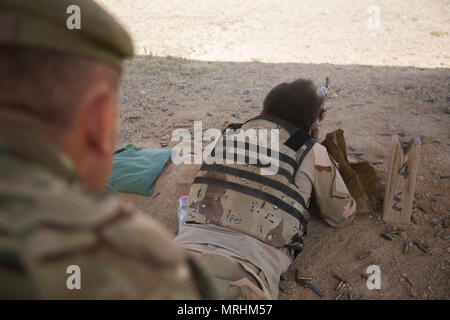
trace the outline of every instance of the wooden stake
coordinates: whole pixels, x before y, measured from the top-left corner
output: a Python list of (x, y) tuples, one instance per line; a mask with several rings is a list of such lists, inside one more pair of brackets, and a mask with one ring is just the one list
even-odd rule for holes
[(391, 157), (388, 171), (383, 209), (383, 220), (393, 224), (409, 224), (410, 222), (413, 201), (415, 188), (418, 165), (420, 145), (420, 138), (415, 138), (408, 142), (402, 142), (399, 136), (395, 135), (393, 138), (391, 153)]

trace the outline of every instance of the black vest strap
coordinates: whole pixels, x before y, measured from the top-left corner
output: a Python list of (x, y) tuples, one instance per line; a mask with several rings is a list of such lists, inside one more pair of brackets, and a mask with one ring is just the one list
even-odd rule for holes
[(297, 128), (289, 122), (285, 120), (275, 116), (268, 114), (263, 114), (265, 115), (260, 115), (251, 119), (250, 119), (240, 125), (242, 126), (242, 125), (254, 120), (266, 120), (274, 123), (278, 125), (287, 131), (291, 136), (297, 129)]
[(297, 172), (303, 161), (306, 156), (312, 148), (316, 142), (315, 139), (311, 138), (305, 142), (306, 148), (303, 152), (300, 158), (297, 163), (297, 167), (294, 170), (292, 177), (291, 183), (297, 186), (295, 183), (295, 179)]
[(205, 184), (214, 185), (242, 193), (267, 201), (273, 205), (278, 207), (282, 210), (298, 219), (300, 223), (305, 230), (307, 223), (307, 221), (301, 212), (290, 205), (279, 199), (271, 194), (243, 185), (229, 181), (218, 179), (211, 177), (206, 176), (202, 177), (197, 176), (194, 180), (193, 184)]
[(295, 236), (291, 238), (291, 242), (283, 247), (290, 249), (294, 251), (294, 259), (296, 258), (299, 253), (303, 250), (303, 245), (304, 243), (302, 237), (300, 237), (297, 233)]
[[(244, 164), (254, 166), (258, 168), (270, 168), (271, 164), (262, 164), (259, 159), (252, 158), (246, 155), (244, 159)], [(237, 163), (238, 160), (240, 155), (236, 153), (227, 153), (223, 152), (222, 155), (222, 161), (226, 161), (228, 159), (232, 159)], [(292, 174), (287, 170), (280, 166), (278, 166), (278, 173), (286, 178), (288, 182), (292, 181)], [(217, 159), (216, 154), (214, 149), (214, 153), (210, 154)]]
[(299, 203), (309, 214), (310, 212), (309, 208), (306, 205), (304, 200), (300, 193), (292, 189), (288, 186), (278, 181), (274, 180), (262, 175), (232, 167), (222, 165), (218, 164), (208, 164), (210, 165), (204, 163), (200, 170), (205, 171), (214, 171), (231, 175), (237, 177), (244, 178), (264, 185), (277, 190), (281, 192), (288, 197), (292, 198)]
[(306, 141), (312, 138), (312, 137), (303, 130), (299, 128), (289, 137), (289, 138), (284, 144), (288, 147), (296, 152), (304, 145)]
[(226, 127), (226, 131), (228, 129), (236, 130), (241, 128), (244, 123), (235, 123), (231, 124), (227, 129)]
[(306, 141), (313, 138), (302, 129), (294, 126), (294, 125), (287, 121), (278, 117), (268, 114), (264, 114), (250, 119), (245, 122), (234, 127), (234, 129), (242, 127), (242, 125), (254, 120), (266, 120), (275, 123), (280, 126), (288, 132), (290, 136), (288, 140), (284, 144), (288, 147), (296, 152), (303, 146)]

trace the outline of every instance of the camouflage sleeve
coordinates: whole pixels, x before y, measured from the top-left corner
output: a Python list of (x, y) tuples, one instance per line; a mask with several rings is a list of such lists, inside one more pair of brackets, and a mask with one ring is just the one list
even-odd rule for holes
[(320, 216), (330, 225), (334, 227), (343, 227), (348, 225), (354, 220), (356, 209), (356, 203), (350, 194), (341, 176), (335, 163), (329, 155), (325, 147), (316, 143), (305, 158), (296, 176), (296, 183), (299, 188), (299, 190), (309, 203), (310, 199), (307, 194), (313, 194), (314, 202), (320, 212)]
[[(14, 245), (10, 245), (10, 251), (15, 253), (16, 269), (7, 273), (0, 271), (0, 279), (5, 278), (14, 286), (17, 293), (5, 289), (8, 297), (50, 299), (215, 299), (213, 288), (201, 269), (174, 244), (170, 236), (160, 224), (148, 217), (143, 216), (130, 207), (122, 205), (114, 208), (115, 212), (99, 215), (103, 217), (90, 222), (70, 223), (66, 221), (47, 221), (34, 226), (22, 241), (14, 240)], [(12, 255), (0, 250), (0, 258), (10, 263)]]
[(9, 235), (0, 230), (0, 300), (8, 300), (12, 299), (21, 300), (27, 299), (26, 300), (38, 298), (33, 284), (27, 273), (25, 265), (21, 259), (19, 247), (14, 239), (11, 239)]

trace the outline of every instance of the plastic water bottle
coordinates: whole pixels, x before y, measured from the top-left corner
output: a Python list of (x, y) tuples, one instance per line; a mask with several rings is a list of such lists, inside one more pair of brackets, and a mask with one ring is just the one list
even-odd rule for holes
[(186, 219), (188, 202), (188, 195), (187, 193), (183, 193), (179, 199), (178, 202), (178, 212), (179, 230), (184, 224)]

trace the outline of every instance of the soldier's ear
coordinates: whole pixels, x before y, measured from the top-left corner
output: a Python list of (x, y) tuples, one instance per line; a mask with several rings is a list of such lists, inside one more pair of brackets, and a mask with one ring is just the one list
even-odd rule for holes
[(87, 101), (88, 116), (87, 120), (87, 135), (89, 146), (97, 152), (103, 154), (112, 154), (115, 146), (116, 130), (116, 112), (117, 96), (106, 83), (103, 85), (99, 84), (95, 88), (90, 100)]

